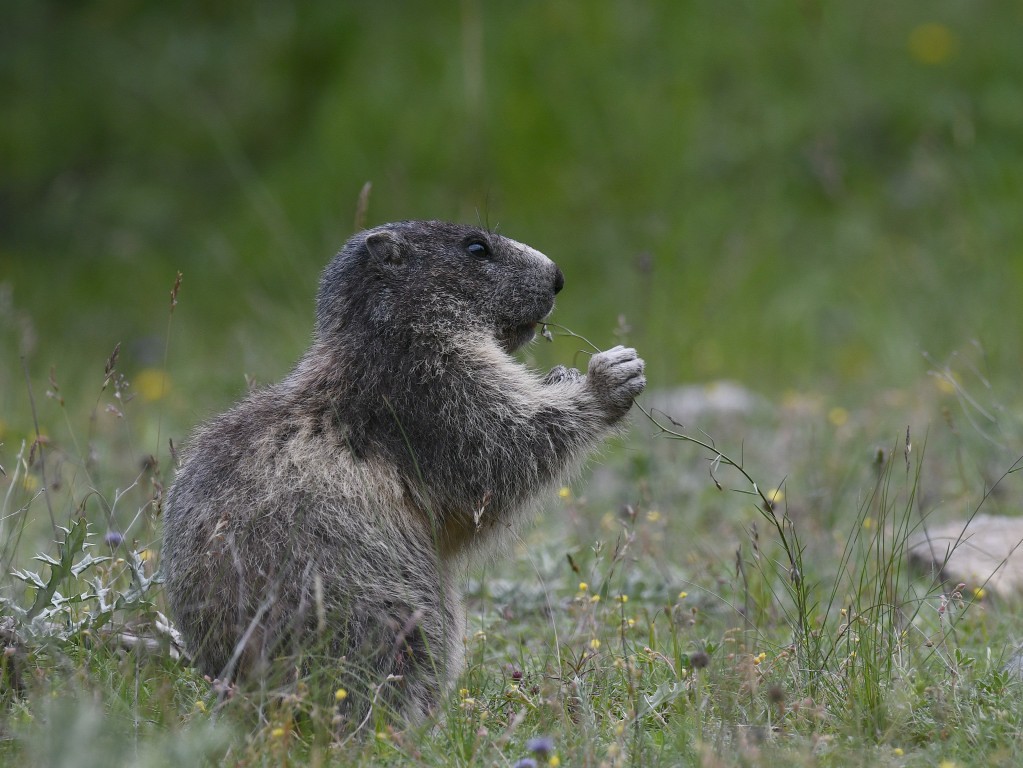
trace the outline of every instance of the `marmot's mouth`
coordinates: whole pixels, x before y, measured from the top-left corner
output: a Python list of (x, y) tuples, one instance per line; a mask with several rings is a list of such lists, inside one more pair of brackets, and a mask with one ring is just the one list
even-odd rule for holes
[(540, 321), (535, 321), (510, 327), (498, 337), (502, 345), (508, 352), (512, 352), (532, 341), (536, 334), (537, 327)]
[(544, 322), (543, 320), (539, 320), (524, 324), (519, 329), (523, 335), (528, 335), (530, 339), (536, 334), (538, 329)]
[(514, 335), (520, 345), (527, 343), (532, 340), (535, 335), (538, 324), (537, 322), (530, 322), (515, 327), (514, 331)]

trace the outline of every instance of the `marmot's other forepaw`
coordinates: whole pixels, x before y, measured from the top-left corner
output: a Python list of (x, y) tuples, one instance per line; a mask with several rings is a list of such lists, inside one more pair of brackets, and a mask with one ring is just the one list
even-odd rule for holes
[(576, 369), (558, 365), (551, 370), (544, 379), (544, 383), (548, 385), (566, 382), (577, 382), (584, 378), (582, 373)]

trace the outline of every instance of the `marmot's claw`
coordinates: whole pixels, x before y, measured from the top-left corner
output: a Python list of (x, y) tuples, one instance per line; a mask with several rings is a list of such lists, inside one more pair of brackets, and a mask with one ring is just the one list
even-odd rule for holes
[(624, 414), (631, 406), (633, 399), (641, 393), (647, 384), (644, 374), (644, 361), (638, 355), (635, 349), (617, 346), (609, 350), (596, 354), (591, 358), (588, 371), (588, 382), (595, 395), (610, 406), (612, 418), (617, 418)]

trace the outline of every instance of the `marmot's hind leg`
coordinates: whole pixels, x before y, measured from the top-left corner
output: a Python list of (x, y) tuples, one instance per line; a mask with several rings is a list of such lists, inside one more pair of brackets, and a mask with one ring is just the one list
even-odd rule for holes
[(304, 666), (307, 672), (321, 675), (327, 669), (333, 670), (326, 678), (321, 677), (322, 684), (331, 686), (337, 702), (338, 712), (346, 722), (345, 728), (373, 728), (376, 722), (400, 720), (411, 723), (419, 723), (435, 711), (445, 693), (447, 678), (444, 639), (440, 632), (432, 631), (424, 609), (413, 610), (405, 606), (392, 605), (358, 617), (349, 633), (334, 637), (325, 650), (327, 658), (312, 658)]

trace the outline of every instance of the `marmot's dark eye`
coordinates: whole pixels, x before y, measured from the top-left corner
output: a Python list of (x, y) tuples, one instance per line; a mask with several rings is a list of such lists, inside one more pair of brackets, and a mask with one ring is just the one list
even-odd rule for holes
[(473, 257), (481, 259), (486, 258), (490, 255), (490, 251), (487, 245), (480, 241), (472, 241), (466, 245), (466, 252)]

